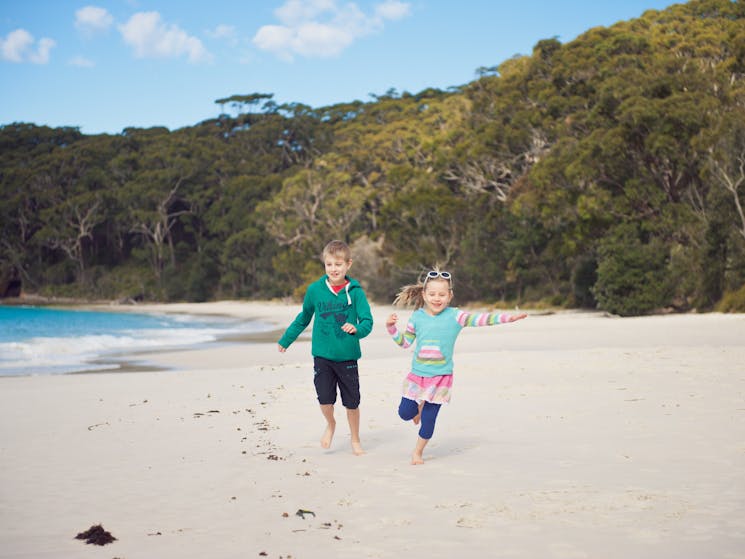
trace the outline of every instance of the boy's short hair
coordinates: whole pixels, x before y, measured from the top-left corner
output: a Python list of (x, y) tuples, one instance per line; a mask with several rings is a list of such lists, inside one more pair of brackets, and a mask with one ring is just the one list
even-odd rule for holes
[(349, 261), (352, 259), (351, 250), (347, 244), (340, 240), (331, 240), (324, 248), (321, 255), (322, 261), (328, 256), (341, 256), (345, 261)]

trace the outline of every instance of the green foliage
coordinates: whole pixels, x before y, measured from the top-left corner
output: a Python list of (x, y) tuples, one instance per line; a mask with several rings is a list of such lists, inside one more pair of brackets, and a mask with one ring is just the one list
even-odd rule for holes
[(592, 257), (585, 257), (578, 260), (572, 272), (572, 279), (571, 277), (573, 299), (572, 304), (581, 308), (595, 308), (597, 304), (593, 291), (598, 279), (597, 270), (597, 261)]
[(745, 313), (745, 283), (738, 290), (726, 293), (720, 302), (716, 306), (715, 310), (719, 312), (738, 313)]
[(710, 309), (734, 297), (745, 280), (745, 112), (745, 4), (728, 0), (692, 0), (605, 28), (593, 28), (565, 45), (553, 37), (537, 42), (530, 56), (520, 56), (480, 69), (478, 80), (446, 92), (430, 88), (415, 94), (391, 90), (367, 103), (356, 101), (316, 109), (297, 103), (279, 105), (266, 93), (235, 94), (218, 99), (223, 115), (180, 130), (127, 128), (119, 135), (84, 136), (75, 128), (52, 129), (18, 122), (0, 127), (0, 262), (5, 273), (21, 278), (25, 290), (105, 297), (202, 301), (222, 297), (298, 297), (322, 271), (317, 254), (330, 237), (345, 239), (360, 255), (358, 273), (372, 296), (388, 302), (400, 284), (412, 281), (426, 267), (439, 264), (455, 273), (458, 302), (500, 300), (525, 304), (595, 308), (626, 315), (668, 310)]
[[(161, 297), (157, 290), (157, 283), (150, 273), (148, 267), (138, 267), (131, 263), (118, 266), (114, 269), (98, 268), (94, 269), (95, 275), (93, 298), (98, 299), (121, 300), (132, 300), (139, 299), (156, 300)], [(91, 296), (90, 289), (77, 294), (78, 297)]]
[(727, 244), (727, 240), (725, 228), (721, 223), (711, 222), (704, 236), (704, 246), (702, 258), (702, 269), (698, 302), (698, 308), (709, 309), (721, 299), (725, 286), (725, 271)]
[(669, 303), (670, 286), (667, 275), (668, 258), (663, 243), (656, 239), (642, 239), (637, 226), (632, 224), (622, 224), (613, 228), (598, 246), (597, 281), (592, 291), (600, 309), (623, 316), (632, 316), (644, 314), (661, 309)]

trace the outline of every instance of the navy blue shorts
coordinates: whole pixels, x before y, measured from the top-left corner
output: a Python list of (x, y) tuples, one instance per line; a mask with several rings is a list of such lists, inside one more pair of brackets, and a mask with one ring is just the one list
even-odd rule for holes
[(337, 397), (337, 387), (341, 398), (343, 406), (348, 409), (355, 409), (359, 407), (360, 401), (360, 395), (358, 365), (356, 360), (336, 362), (319, 357), (314, 357), (314, 383), (319, 403), (322, 405), (335, 404)]

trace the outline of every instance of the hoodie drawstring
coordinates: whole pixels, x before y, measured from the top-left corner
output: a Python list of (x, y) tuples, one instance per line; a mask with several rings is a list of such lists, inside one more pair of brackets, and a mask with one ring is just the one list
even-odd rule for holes
[[(347, 302), (350, 307), (352, 304), (351, 297), (349, 293), (350, 285), (351, 287), (351, 282), (348, 281), (344, 288), (347, 299)], [(326, 279), (326, 284), (329, 289), (332, 293), (337, 294), (337, 293), (333, 288), (330, 283), (328, 279)]]

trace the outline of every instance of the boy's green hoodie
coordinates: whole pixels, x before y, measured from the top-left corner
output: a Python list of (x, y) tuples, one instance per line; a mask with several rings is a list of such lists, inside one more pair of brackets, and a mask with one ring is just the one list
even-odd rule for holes
[[(373, 321), (370, 307), (363, 290), (358, 281), (347, 276), (348, 284), (337, 295), (328, 282), (328, 276), (324, 275), (308, 287), (303, 302), (302, 310), (290, 325), (278, 342), (282, 347), (288, 348), (310, 323), (314, 316), (312, 332), (312, 355), (334, 361), (358, 360), (361, 356), (359, 340), (367, 336), (372, 331)], [(356, 326), (357, 330), (356, 334), (349, 334), (340, 329), (345, 322)]]

